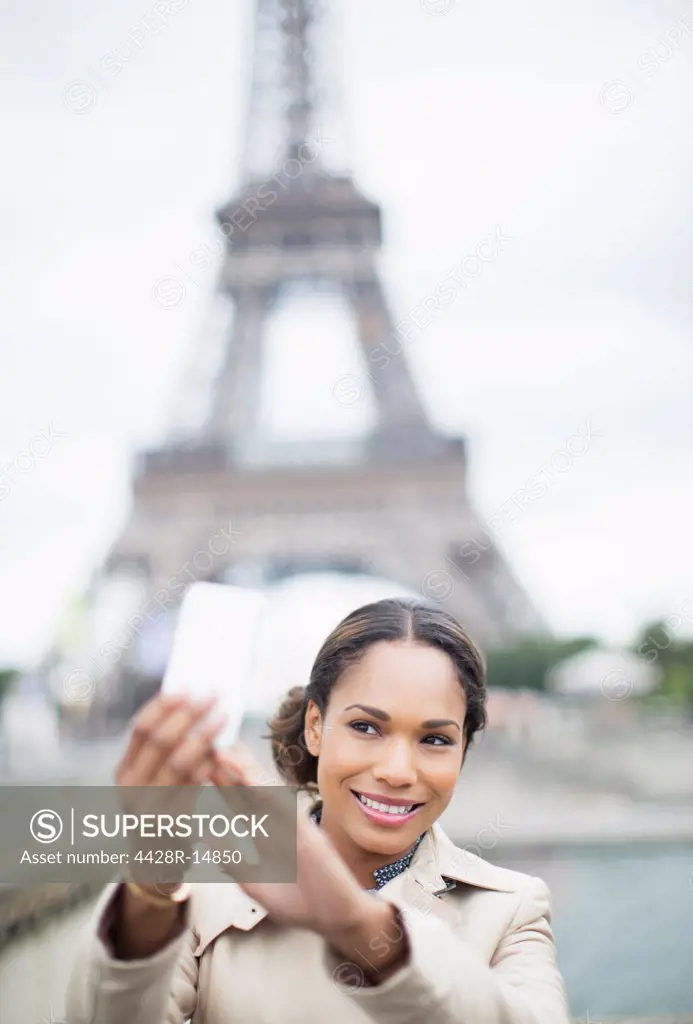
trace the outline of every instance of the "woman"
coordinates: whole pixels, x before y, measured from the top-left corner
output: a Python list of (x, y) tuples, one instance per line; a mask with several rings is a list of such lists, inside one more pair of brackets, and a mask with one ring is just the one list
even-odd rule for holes
[[(469, 746), (485, 722), (485, 685), (482, 658), (465, 632), (449, 614), (419, 601), (391, 599), (364, 606), (346, 617), (327, 638), (317, 656), (307, 688), (293, 689), (270, 724), (275, 763), (287, 784), (319, 793), (319, 799), (298, 815), (296, 882), (199, 884), (169, 892), (125, 882), (109, 887), (102, 895), (71, 974), (67, 1002), (67, 1024), (217, 1024), (293, 1022), (402, 1024), (423, 1020), (437, 1024), (565, 1024), (569, 1018), (563, 983), (556, 965), (547, 888), (540, 879), (494, 866), (456, 847), (436, 822), (452, 797)], [(213, 741), (224, 722), (207, 722), (208, 705), (197, 707), (157, 696), (136, 715), (132, 737), (115, 775), (120, 786), (211, 783), (244, 786), (260, 781), (258, 765), (243, 751), (214, 752)]]

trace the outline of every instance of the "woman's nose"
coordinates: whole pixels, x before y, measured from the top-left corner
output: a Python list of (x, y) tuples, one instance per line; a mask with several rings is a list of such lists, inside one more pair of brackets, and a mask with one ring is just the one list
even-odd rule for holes
[(416, 783), (417, 773), (414, 753), (407, 742), (389, 742), (383, 752), (383, 755), (376, 764), (373, 770), (374, 778), (381, 780), (392, 786), (402, 786)]

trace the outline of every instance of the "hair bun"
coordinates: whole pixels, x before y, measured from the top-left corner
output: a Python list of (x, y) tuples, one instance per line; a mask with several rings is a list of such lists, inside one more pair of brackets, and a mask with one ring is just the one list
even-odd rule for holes
[(307, 699), (307, 686), (295, 685), (288, 692), (283, 699), (276, 714), (268, 723), (274, 763), (282, 776), (291, 784), (303, 789), (314, 789), (317, 785), (317, 760), (308, 750), (305, 743), (304, 730), (305, 710)]

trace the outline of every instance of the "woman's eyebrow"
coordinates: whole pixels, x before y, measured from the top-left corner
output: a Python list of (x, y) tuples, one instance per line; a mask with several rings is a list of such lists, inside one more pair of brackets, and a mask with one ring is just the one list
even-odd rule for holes
[(453, 720), (443, 719), (432, 719), (424, 722), (422, 724), (424, 728), (438, 728), (446, 726), (454, 726), (460, 731), (461, 731), (459, 723)]
[[(384, 722), (390, 721), (391, 717), (388, 713), (375, 707), (361, 704), (352, 704), (345, 708), (345, 712), (353, 708), (357, 708)], [(433, 719), (422, 722), (422, 727), (426, 729), (438, 728), (446, 726), (455, 726), (460, 732), (461, 730), (459, 723), (453, 720), (443, 719)]]
[(390, 721), (390, 715), (386, 712), (380, 709), (371, 706), (360, 704), (351, 704), (343, 710), (347, 711), (353, 708), (357, 708), (385, 722)]

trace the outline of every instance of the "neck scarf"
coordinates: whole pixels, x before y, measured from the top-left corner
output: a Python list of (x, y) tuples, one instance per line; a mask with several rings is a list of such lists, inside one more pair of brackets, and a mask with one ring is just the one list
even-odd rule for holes
[[(424, 831), (417, 839), (412, 849), (402, 857), (391, 863), (378, 868), (373, 872), (374, 886), (366, 891), (376, 891), (380, 889), (388, 882), (409, 868), (414, 856), (426, 834)], [(315, 824), (320, 825), (322, 814), (322, 805), (320, 805), (311, 812), (311, 818)]]

